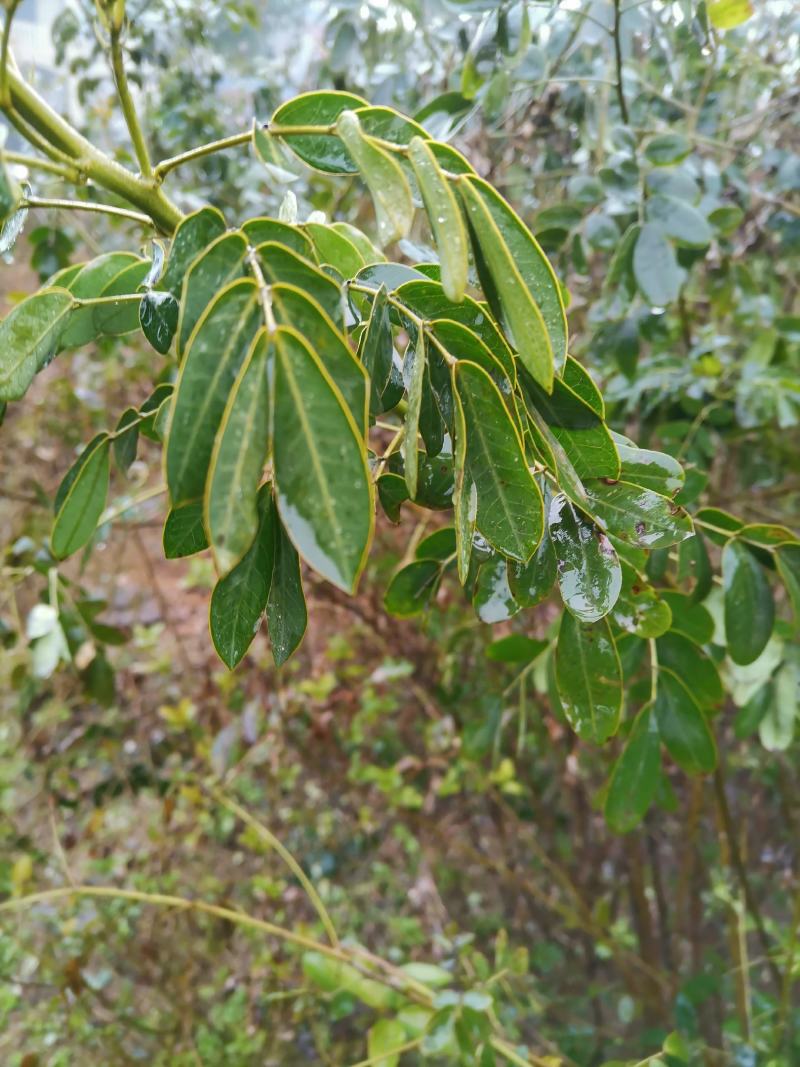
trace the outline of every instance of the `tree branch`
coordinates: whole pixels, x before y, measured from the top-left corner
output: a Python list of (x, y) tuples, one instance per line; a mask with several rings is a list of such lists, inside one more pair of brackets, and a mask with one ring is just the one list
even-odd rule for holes
[(620, 0), (614, 0), (614, 15), (613, 36), (616, 71), (616, 91), (622, 117), (624, 124), (629, 125), (629, 115), (622, 82), (622, 59), (620, 29), (621, 15)]
[(155, 225), (150, 215), (110, 205), (88, 201), (80, 201), (64, 199), (54, 199), (34, 197), (26, 197), (20, 202), (20, 206), (32, 208), (74, 210), (78, 210), (101, 213), (128, 219), (150, 227)]
[(160, 183), (169, 172), (183, 164), (214, 153), (249, 142), (252, 136), (251, 130), (217, 140), (163, 160), (155, 166), (153, 173), (156, 182)]
[(148, 149), (132, 96), (125, 69), (120, 29), (113, 27), (110, 32), (110, 54), (112, 71), (121, 107), (140, 168), (141, 173), (144, 178), (152, 177), (153, 172)]

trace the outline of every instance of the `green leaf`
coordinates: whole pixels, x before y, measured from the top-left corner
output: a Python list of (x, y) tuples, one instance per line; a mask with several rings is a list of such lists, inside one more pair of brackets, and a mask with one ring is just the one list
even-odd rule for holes
[(556, 580), (556, 557), (549, 530), (545, 528), (539, 545), (535, 553), (527, 563), (508, 562), (508, 582), (514, 598), (523, 609), (535, 606), (544, 600), (550, 593)]
[(659, 194), (647, 200), (646, 211), (648, 222), (657, 225), (663, 233), (683, 246), (694, 248), (703, 248), (710, 244), (712, 237), (712, 230), (704, 215), (697, 209), (685, 201), (667, 194)]
[(796, 626), (800, 628), (800, 545), (781, 545), (777, 550), (775, 556), (778, 571), (788, 594), (793, 610)]
[(773, 683), (774, 699), (759, 723), (759, 739), (766, 750), (771, 752), (788, 750), (794, 738), (798, 716), (798, 696), (800, 692), (800, 678), (794, 663), (786, 662), (777, 672)]
[(282, 666), (300, 645), (307, 627), (307, 612), (301, 577), (299, 556), (288, 537), (281, 521), (275, 512), (273, 523), (274, 539), (274, 558), (272, 576), (267, 605), (267, 623), (273, 657), (277, 667)]
[(184, 279), (181, 298), (177, 337), (177, 351), (179, 358), (183, 356), (193, 331), (206, 309), (229, 283), (243, 275), (248, 242), (240, 232), (225, 234), (214, 242), (197, 258), (193, 261)]
[(378, 495), (381, 505), (388, 519), (393, 523), (399, 523), (401, 515), (401, 504), (409, 499), (405, 479), (400, 475), (392, 473), (384, 473), (377, 481)]
[(345, 278), (352, 278), (367, 264), (365, 258), (347, 235), (337, 230), (332, 226), (319, 223), (306, 223), (304, 228), (314, 245), (320, 262), (334, 265)]
[(439, 562), (431, 559), (424, 559), (414, 561), (401, 569), (393, 577), (384, 597), (384, 605), (389, 613), (401, 618), (411, 617), (425, 611), (438, 586), (441, 573), (441, 566)]
[[(141, 300), (137, 301), (126, 300), (118, 302), (95, 306), (93, 310), (93, 322), (94, 330), (97, 335), (120, 336), (136, 331), (139, 327), (139, 311)], [(121, 271), (102, 289), (100, 296), (104, 298), (116, 296), (126, 296), (134, 294), (143, 282), (149, 271), (151, 264), (146, 260), (138, 259)]]
[(523, 364), (548, 393), (552, 390), (555, 367), (561, 368), (566, 357), (567, 335), (566, 319), (559, 285), (547, 258), (519, 218), (492, 187), (478, 178), (465, 177), (458, 184), (476, 240), (476, 253), (485, 263), (489, 278), (480, 278), (487, 297), (492, 303), (492, 295), (496, 293), (502, 315)]
[(496, 555), (481, 565), (476, 580), (472, 598), (473, 606), (481, 621), (488, 624), (493, 624), (505, 621), (511, 618), (521, 610), (521, 605), (516, 602), (509, 584), (507, 562), (502, 556)]
[(374, 297), (369, 318), (359, 343), (359, 356), (369, 378), (370, 384), (370, 394), (369, 411), (376, 415), (385, 411), (382, 398), (390, 377), (393, 355), (393, 342), (386, 288), (382, 284)]
[(50, 538), (53, 555), (58, 559), (64, 559), (85, 545), (92, 537), (105, 507), (108, 490), (110, 471), (109, 467), (110, 441), (108, 434), (99, 434), (84, 450), (63, 481), (56, 498), (56, 512)]
[(180, 296), (184, 278), (193, 261), (210, 245), (225, 233), (226, 225), (223, 216), (216, 208), (205, 207), (185, 217), (178, 226), (173, 237), (165, 269), (159, 283), (161, 289), (170, 292), (176, 299)]
[(672, 622), (671, 629), (687, 637), (696, 644), (701, 646), (711, 642), (714, 632), (714, 624), (713, 619), (708, 610), (701, 604), (693, 602), (693, 598), (680, 593), (661, 589), (660, 594), (663, 600), (669, 605), (672, 616)]
[[(112, 252), (100, 256), (84, 265), (69, 283), (68, 288), (76, 300), (97, 298), (125, 271), (131, 266), (142, 262), (138, 256), (127, 252)], [(89, 343), (98, 336), (98, 330), (95, 324), (95, 306), (90, 305), (86, 307), (76, 307), (60, 337), (60, 347), (65, 348), (75, 348)]]
[(639, 291), (651, 306), (662, 307), (674, 302), (679, 294), (683, 278), (683, 273), (677, 261), (674, 249), (658, 224), (647, 221), (642, 227), (637, 239), (633, 254), (633, 272)]
[(240, 278), (217, 295), (198, 323), (186, 352), (176, 383), (165, 453), (166, 478), (173, 507), (203, 496), (214, 441), (227, 403), (229, 391), (246, 357), (262, 319), (256, 282)]
[(336, 120), (343, 111), (366, 106), (366, 101), (356, 95), (344, 92), (325, 91), (304, 93), (279, 107), (272, 117), (270, 127), (320, 127), (320, 132), (287, 133), (282, 131), (278, 134), (290, 149), (309, 166), (324, 172), (338, 174), (354, 174), (358, 171), (344, 145), (334, 133)]
[(274, 561), (274, 525), (276, 518), (269, 485), (263, 485), (259, 493), (258, 500), (259, 527), (253, 544), (237, 566), (218, 582), (212, 594), (209, 619), (212, 640), (221, 659), (231, 671), (241, 661), (259, 628), (269, 597)]
[(454, 514), (454, 527), (456, 535), (456, 553), (457, 571), (460, 583), (465, 586), (469, 576), (471, 557), (477, 517), (477, 489), (470, 472), (467, 460), (467, 433), (464, 409), (458, 390), (454, 389), (454, 419), (455, 451), (453, 467), (453, 486), (452, 499)]
[(166, 519), (163, 532), (163, 546), (166, 559), (172, 559), (186, 557), (202, 551), (208, 547), (208, 542), (203, 519), (203, 502), (199, 499), (170, 510)]
[(251, 246), (258, 247), (267, 243), (278, 244), (314, 263), (316, 259), (314, 243), (309, 236), (295, 225), (269, 217), (255, 217), (245, 221), (240, 228)]
[(410, 141), (409, 156), (430, 223), (440, 260), (442, 285), (447, 298), (458, 303), (463, 297), (467, 283), (468, 267), (468, 243), (466, 230), (459, 205), (427, 142), (416, 136)]
[(389, 153), (364, 134), (358, 116), (352, 111), (344, 111), (339, 115), (336, 125), (337, 131), (370, 191), (374, 203), (380, 243), (384, 246), (406, 236), (412, 225), (414, 208), (410, 188), (400, 165)]
[(279, 283), (270, 287), (274, 315), (279, 324), (291, 325), (303, 336), (309, 345), (319, 356), (332, 378), (339, 388), (354, 419), (362, 434), (366, 435), (368, 411), (368, 379), (363, 367), (352, 351), (345, 337), (322, 307), (309, 294), (295, 286)]
[(726, 30), (734, 28), (746, 22), (755, 13), (750, 0), (706, 0), (706, 10), (710, 21), (717, 29)]
[(269, 404), (268, 363), (270, 349), (267, 331), (263, 328), (256, 335), (229, 394), (216, 436), (210, 460), (204, 499), (204, 517), (212, 552), (219, 574), (223, 577), (240, 561), (252, 544), (258, 530), (257, 493), (269, 447)]
[(675, 132), (661, 134), (654, 137), (645, 146), (644, 153), (647, 159), (656, 166), (668, 166), (678, 163), (692, 151), (692, 144), (683, 134)]
[(556, 556), (559, 588), (566, 607), (578, 619), (586, 623), (595, 622), (610, 612), (619, 597), (622, 584), (622, 572), (617, 554), (606, 536), (582, 511), (574, 506), (562, 493), (553, 499), (550, 507), (548, 525)]
[(602, 394), (587, 369), (569, 354), (565, 363), (562, 377), (564, 382), (584, 403), (588, 405), (601, 420), (605, 420), (605, 406)]
[(670, 628), (672, 617), (669, 605), (643, 577), (627, 563), (622, 562), (622, 588), (618, 599), (612, 610), (614, 622), (623, 629), (645, 639), (659, 637)]
[(763, 651), (773, 631), (775, 612), (773, 597), (765, 572), (748, 547), (739, 541), (731, 539), (723, 550), (722, 560), (725, 630), (728, 654), (734, 663), (741, 665), (752, 663)]
[(115, 462), (122, 473), (126, 473), (136, 458), (138, 445), (140, 414), (135, 408), (127, 408), (121, 415), (114, 432), (112, 440), (112, 445)]
[(658, 674), (657, 691), (654, 709), (660, 737), (675, 762), (689, 773), (706, 773), (715, 769), (717, 758), (716, 745), (705, 715), (692, 695), (680, 679), (671, 670), (660, 668)]
[(546, 393), (535, 380), (521, 367), (520, 380), (529, 410), (539, 413), (557, 442), (563, 449), (578, 478), (620, 478), (620, 461), (616, 448), (606, 425), (593, 409), (559, 377), (554, 380), (551, 394)]
[(273, 457), (277, 507), (288, 534), (302, 556), (319, 573), (346, 592), (354, 590), (369, 547), (374, 521), (373, 497), (363, 441), (339, 391), (320, 360), (295, 330), (281, 326), (274, 335), (275, 347)]
[(643, 487), (623, 481), (606, 482), (596, 480), (584, 483), (588, 496), (590, 513), (612, 534), (624, 541), (642, 548), (653, 549), (669, 547), (691, 537), (693, 532), (692, 522), (687, 513), (670, 499)]
[(631, 444), (627, 439), (612, 433), (621, 464), (620, 477), (625, 481), (651, 490), (664, 496), (671, 497), (683, 487), (685, 477), (683, 469), (676, 459), (666, 453), (640, 448)]
[(428, 279), (407, 281), (397, 289), (395, 295), (414, 313), (426, 320), (448, 319), (461, 324), (475, 333), (500, 363), (511, 381), (517, 380), (514, 359), (504, 338), (482, 305), (466, 295), (459, 304), (448, 300), (440, 283)]
[(295, 286), (318, 304), (337, 327), (341, 326), (343, 319), (343, 308), (341, 291), (337, 283), (314, 264), (285, 246), (271, 241), (257, 248), (260, 264), (266, 279), (273, 284), (283, 284)]
[(399, 1052), (395, 1051), (407, 1044), (405, 1030), (401, 1023), (395, 1019), (380, 1019), (369, 1029), (367, 1042), (368, 1056), (375, 1067), (396, 1067), (399, 1062)]
[(486, 653), (487, 658), (495, 662), (510, 663), (530, 663), (544, 651), (549, 645), (546, 641), (534, 639), (522, 634), (512, 633), (491, 643), (487, 646)]
[(168, 352), (178, 327), (179, 315), (179, 303), (171, 293), (154, 290), (145, 293), (138, 309), (139, 323), (146, 338), (157, 352), (164, 354)]
[(529, 560), (540, 542), (543, 530), (543, 506), (540, 490), (527, 465), (522, 442), (498, 390), (485, 370), (470, 361), (458, 362), (453, 370), (454, 382), (463, 410), (466, 452), (464, 459), (468, 476), (476, 494), (475, 525), (492, 546), (509, 558), (524, 563)]
[(403, 443), (404, 471), (409, 494), (412, 499), (416, 498), (418, 481), (417, 444), (419, 429), (423, 387), (426, 365), (426, 344), (424, 331), (419, 330), (415, 344), (409, 344), (406, 351), (403, 372), (408, 404), (405, 420)]
[(569, 612), (563, 612), (556, 650), (556, 680), (560, 699), (569, 723), (580, 737), (601, 744), (616, 733), (619, 725), (622, 707), (622, 669), (609, 624), (605, 619), (592, 623), (582, 623)]
[(43, 290), (29, 297), (16, 306), (0, 324), (0, 402), (18, 400), (24, 395), (35, 375), (51, 361), (59, 346), (60, 337), (66, 326), (74, 305), (72, 294), (63, 289), (54, 288)]
[(671, 670), (691, 692), (695, 700), (703, 707), (711, 708), (722, 703), (725, 695), (721, 680), (713, 662), (699, 647), (686, 637), (678, 633), (666, 633), (657, 640), (657, 652), (659, 664)]
[(613, 769), (605, 802), (604, 815), (609, 826), (615, 833), (627, 833), (642, 821), (655, 797), (660, 775), (660, 738), (652, 705), (648, 705), (639, 712), (634, 722), (624, 748)]

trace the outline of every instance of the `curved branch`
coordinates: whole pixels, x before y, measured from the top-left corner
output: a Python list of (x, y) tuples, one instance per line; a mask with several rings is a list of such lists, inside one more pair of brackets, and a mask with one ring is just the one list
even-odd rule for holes
[(26, 197), (20, 202), (20, 206), (31, 208), (77, 210), (101, 213), (131, 220), (150, 227), (156, 225), (150, 215), (110, 205), (88, 201), (82, 201), (33, 197)]
[(153, 173), (148, 148), (131, 93), (124, 62), (120, 31), (115, 28), (110, 32), (110, 54), (112, 71), (121, 107), (143, 178), (151, 178)]

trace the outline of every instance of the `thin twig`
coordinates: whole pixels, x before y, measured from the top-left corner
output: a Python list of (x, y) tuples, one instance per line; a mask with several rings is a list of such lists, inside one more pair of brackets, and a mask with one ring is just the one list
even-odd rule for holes
[(168, 173), (184, 164), (217, 152), (243, 144), (247, 143), (251, 140), (252, 132), (249, 131), (233, 135), (214, 141), (160, 161), (153, 170), (153, 178), (160, 183)]
[(151, 178), (153, 173), (149, 152), (130, 89), (125, 68), (121, 37), (121, 27), (113, 26), (110, 31), (109, 40), (112, 71), (123, 115), (131, 138), (141, 173), (144, 178)]
[(616, 91), (622, 118), (625, 125), (629, 125), (629, 115), (623, 87), (623, 74), (620, 29), (621, 15), (620, 0), (614, 0), (614, 17), (613, 36), (616, 72)]
[(149, 227), (155, 227), (153, 220), (146, 214), (115, 206), (88, 201), (42, 198), (29, 196), (20, 201), (20, 206), (32, 208), (86, 211), (106, 214), (127, 219)]

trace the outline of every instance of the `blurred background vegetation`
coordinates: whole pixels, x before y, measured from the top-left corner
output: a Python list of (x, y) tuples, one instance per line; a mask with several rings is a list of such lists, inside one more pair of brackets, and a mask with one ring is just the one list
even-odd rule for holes
[[(507, 1032), (556, 1064), (631, 1062), (790, 1066), (800, 1061), (797, 744), (794, 740), (800, 653), (785, 623), (751, 667), (719, 662), (728, 698), (716, 721), (724, 771), (712, 781), (665, 773), (657, 806), (638, 830), (619, 838), (604, 826), (600, 788), (615, 753), (579, 744), (551, 705), (547, 662), (518, 660), (496, 641), (512, 632), (541, 638), (556, 615), (547, 605), (494, 628), (479, 621), (456, 587), (444, 585), (426, 616), (405, 622), (387, 616), (382, 601), (390, 576), (434, 525), (408, 507), (400, 529), (385, 521), (357, 599), (308, 579), (310, 634), (291, 664), (277, 673), (261, 636), (233, 675), (216, 661), (206, 627), (211, 560), (163, 561), (157, 451), (144, 446), (127, 479), (116, 477), (109, 516), (92, 554), (71, 562), (60, 596), (66, 639), (45, 640), (31, 611), (48, 591), (49, 498), (83, 442), (152, 382), (152, 351), (123, 340), (84, 350), (46, 371), (2, 427), (0, 533), (8, 548), (0, 588), (0, 891), (8, 896), (75, 880), (204, 898), (318, 935), (322, 930), (300, 887), (260, 835), (208, 791), (215, 781), (288, 846), (312, 878), (338, 930), (392, 962), (425, 961), (445, 969), (454, 987), (488, 992)], [(800, 13), (792, 0), (763, 0), (749, 18), (748, 0), (580, 0), (496, 3), (448, 0), (330, 2), (131, 0), (126, 53), (157, 159), (266, 120), (280, 102), (308, 88), (339, 87), (414, 114), (438, 138), (450, 140), (510, 199), (547, 250), (569, 291), (573, 351), (602, 383), (614, 428), (679, 457), (689, 467), (685, 500), (728, 509), (750, 521), (797, 524), (800, 496), (800, 88)], [(0, 929), (0, 1058), (8, 1067), (346, 1065), (363, 1061), (375, 1011), (347, 989), (321, 994), (296, 950), (215, 920), (120, 902), (85, 901), (3, 919)], [(361, 184), (309, 173), (281, 156), (264, 163), (243, 147), (184, 167), (173, 194), (186, 211), (211, 201), (233, 222), (257, 214), (321, 212), (371, 228), (371, 210)], [(55, 5), (51, 56), (40, 82), (93, 140), (131, 162), (111, 101), (114, 89), (93, 29), (93, 3)], [(0, 277), (6, 302), (64, 265), (126, 243), (112, 223), (34, 213)], [(662, 310), (608, 279), (626, 227), (666, 209), (675, 221), (674, 254), (653, 283), (677, 286)], [(409, 1051), (402, 1064), (477, 1062), (445, 1045)], [(400, 245), (407, 263), (433, 259), (422, 237)], [(768, 684), (783, 687), (770, 707), (757, 696)], [(719, 626), (719, 589), (706, 602)]]

